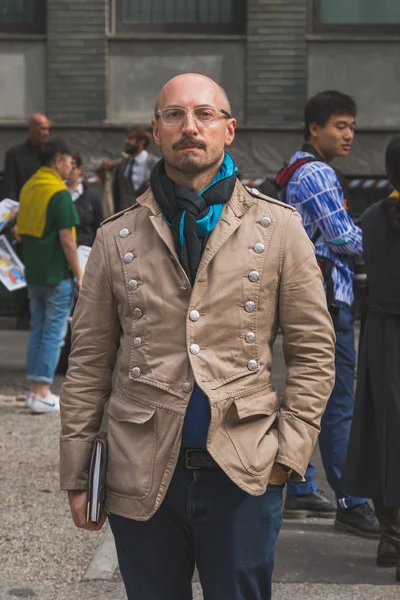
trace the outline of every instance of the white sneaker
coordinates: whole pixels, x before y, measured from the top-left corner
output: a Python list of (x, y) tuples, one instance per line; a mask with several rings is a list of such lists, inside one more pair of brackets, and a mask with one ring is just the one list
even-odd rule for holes
[(56, 396), (49, 392), (47, 396), (43, 398), (37, 395), (36, 394), (32, 395), (31, 409), (33, 413), (38, 413), (58, 412), (60, 411), (59, 398), (60, 397)]
[(31, 408), (32, 404), (32, 397), (35, 395), (31, 392), (27, 392), (26, 395), (24, 405), (25, 408)]

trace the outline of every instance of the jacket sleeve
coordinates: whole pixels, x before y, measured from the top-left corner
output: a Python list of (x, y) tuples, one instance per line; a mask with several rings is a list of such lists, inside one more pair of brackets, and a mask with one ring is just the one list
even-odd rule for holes
[(356, 256), (362, 256), (362, 230), (354, 224), (344, 207), (344, 198), (342, 189), (335, 171), (327, 165), (319, 163), (308, 164), (305, 175), (301, 177), (299, 184), (302, 203), (312, 217), (315, 224), (320, 230), (325, 242), (329, 245), (331, 251), (339, 255)]
[(283, 250), (282, 268), (279, 295), (279, 322), (283, 335), (283, 347), (287, 371), (286, 385), (278, 422), (279, 447), (275, 461), (294, 469), (301, 479), (305, 472), (313, 451), (320, 429), (320, 421), (334, 385), (334, 351), (335, 337), (333, 325), (328, 310), (320, 270), (316, 261), (314, 249), (303, 227), (298, 213), (294, 212), (290, 214)]
[(19, 200), (19, 194), (17, 193), (16, 168), (16, 158), (14, 150), (12, 148), (6, 152), (5, 158), (4, 171), (4, 178), (2, 183), (2, 187), (1, 194), (2, 199), (7, 198), (17, 201)]
[(90, 458), (94, 440), (101, 427), (105, 406), (112, 389), (112, 376), (115, 365), (120, 335), (120, 324), (118, 316), (117, 302), (113, 292), (109, 276), (107, 250), (104, 240), (104, 228), (100, 228), (88, 260), (82, 286), (74, 313), (72, 327), (72, 348), (66, 380), (63, 386), (60, 399), (61, 415), (60, 464), (60, 482), (62, 490), (87, 490), (88, 471)]

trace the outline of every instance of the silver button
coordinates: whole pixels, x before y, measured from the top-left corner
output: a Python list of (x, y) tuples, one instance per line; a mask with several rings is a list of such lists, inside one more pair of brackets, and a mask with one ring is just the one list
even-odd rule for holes
[(190, 347), (190, 353), (194, 355), (195, 355), (199, 354), (200, 350), (200, 348), (198, 344), (192, 344)]
[(142, 313), (141, 309), (137, 308), (135, 308), (133, 312), (133, 313), (136, 319), (137, 318), (141, 318), (143, 313)]
[(257, 370), (258, 366), (258, 364), (256, 360), (249, 360), (247, 366), (250, 371), (253, 371)]
[(246, 312), (250, 313), (254, 311), (256, 307), (256, 304), (252, 301), (247, 301), (244, 306)]
[(257, 271), (253, 271), (249, 273), (248, 277), (251, 282), (258, 282), (260, 278), (260, 276), (258, 272)]
[(252, 193), (254, 193), (256, 195), (260, 195), (260, 191), (256, 188), (251, 188)]
[(246, 342), (250, 344), (250, 343), (254, 343), (256, 339), (256, 334), (253, 332), (248, 332), (245, 337)]
[(122, 238), (127, 238), (129, 234), (129, 230), (127, 228), (123, 228), (119, 233), (119, 236)]
[(138, 282), (135, 280), (131, 280), (128, 282), (128, 286), (129, 290), (134, 291), (136, 291), (138, 287)]
[(272, 221), (269, 217), (265, 216), (266, 217), (261, 218), (260, 223), (262, 226), (266, 228), (270, 226)]
[(133, 378), (139, 378), (141, 374), (141, 371), (139, 367), (134, 367), (131, 372)]
[(134, 256), (131, 252), (125, 254), (123, 259), (126, 264), (128, 264), (132, 262), (134, 258)]
[(136, 337), (133, 342), (134, 348), (140, 348), (142, 345), (142, 341), (140, 337)]
[(200, 319), (200, 313), (196, 310), (194, 310), (190, 312), (190, 320), (194, 322)]
[(192, 390), (192, 385), (189, 383), (184, 383), (182, 386), (182, 391), (185, 393), (191, 392)]
[(256, 243), (253, 247), (254, 252), (258, 254), (260, 254), (264, 252), (264, 248), (265, 250), (264, 244), (260, 243)]

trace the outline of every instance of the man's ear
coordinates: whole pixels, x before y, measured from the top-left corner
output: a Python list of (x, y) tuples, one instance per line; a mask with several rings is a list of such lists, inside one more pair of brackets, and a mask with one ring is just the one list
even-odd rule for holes
[(236, 119), (231, 118), (229, 121), (226, 128), (225, 139), (225, 145), (229, 147), (232, 143), (235, 137), (235, 131), (237, 122)]
[(316, 123), (311, 123), (309, 126), (310, 136), (315, 138), (318, 137), (319, 129), (320, 131), (320, 126)]
[(62, 156), (58, 155), (57, 155), (54, 163), (55, 167), (58, 170), (61, 166), (62, 168), (63, 160), (64, 160)]
[(159, 129), (158, 120), (159, 119), (153, 118), (151, 122), (153, 130), (153, 137), (154, 141), (157, 146), (160, 146), (161, 144), (159, 133)]

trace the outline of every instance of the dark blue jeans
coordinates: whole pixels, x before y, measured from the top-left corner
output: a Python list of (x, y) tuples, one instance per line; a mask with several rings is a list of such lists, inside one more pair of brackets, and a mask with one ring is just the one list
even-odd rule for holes
[(281, 525), (281, 517), (283, 486), (268, 486), (266, 493), (260, 496), (251, 496), (240, 489), (219, 468), (188, 471), (180, 461), (173, 476), (172, 483), (162, 504), (150, 521), (137, 521), (115, 515), (110, 515), (110, 523), (115, 539), (120, 568), (129, 600), (193, 600), (191, 583), (195, 564), (197, 565), (205, 600), (271, 600), (271, 581), (274, 564), (274, 548)]
[[(319, 438), (319, 444), (322, 460), (328, 481), (335, 493), (339, 507), (348, 508), (364, 503), (366, 499), (347, 495), (343, 492), (340, 481), (347, 451), (354, 405), (355, 346), (353, 318), (351, 307), (345, 304), (339, 303), (339, 312), (335, 321), (336, 344), (335, 349), (335, 361), (336, 377), (334, 387), (321, 423), (321, 430)], [(289, 482), (287, 491), (289, 495), (298, 495), (311, 494), (318, 489), (315, 479), (315, 467), (310, 463), (305, 476), (307, 481), (303, 483)]]

